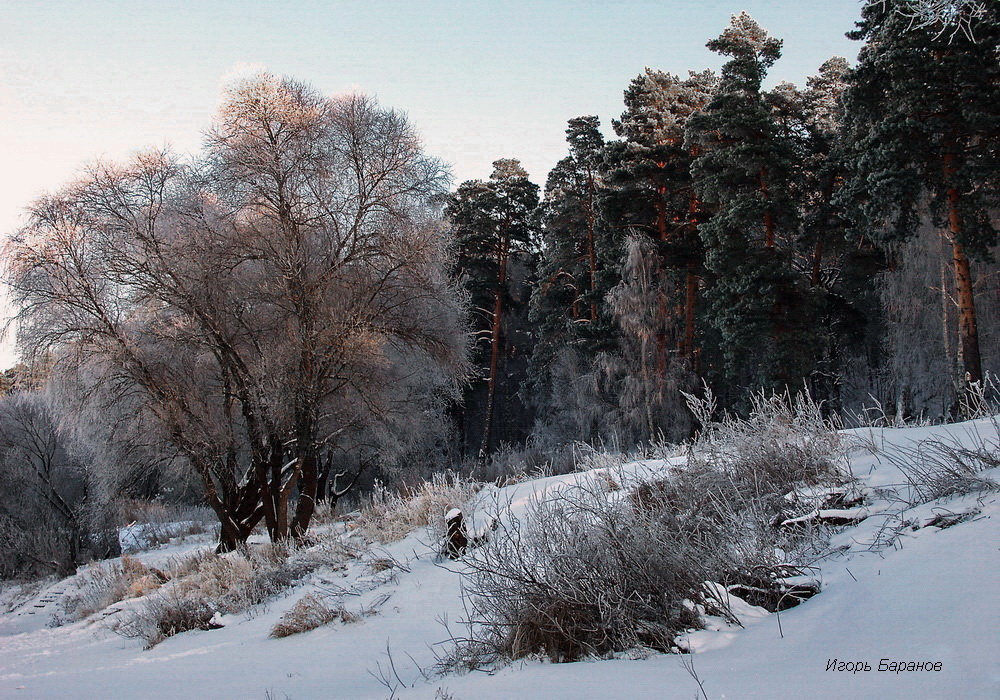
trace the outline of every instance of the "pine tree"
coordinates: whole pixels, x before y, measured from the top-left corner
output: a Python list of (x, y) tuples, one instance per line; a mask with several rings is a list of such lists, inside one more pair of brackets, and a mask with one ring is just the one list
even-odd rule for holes
[(605, 167), (611, 187), (604, 204), (605, 216), (623, 233), (642, 233), (656, 243), (649, 249), (661, 258), (655, 267), (671, 279), (657, 301), (656, 326), (656, 372), (665, 375), (671, 351), (669, 337), (676, 337), (674, 354), (694, 369), (697, 352), (695, 337), (698, 294), (703, 263), (703, 251), (697, 228), (705, 220), (706, 212), (694, 190), (690, 174), (691, 162), (697, 148), (685, 143), (684, 130), (687, 120), (707, 103), (717, 81), (713, 72), (692, 73), (684, 80), (672, 74), (648, 69), (636, 77), (625, 92), (626, 111), (613, 124), (617, 134), (625, 140), (610, 144), (605, 157)]
[(790, 155), (786, 190), (798, 213), (798, 230), (789, 230), (784, 247), (790, 254), (791, 270), (802, 293), (807, 300), (816, 365), (807, 382), (812, 396), (830, 410), (840, 410), (843, 366), (849, 362), (877, 363), (880, 340), (880, 311), (877, 293), (870, 280), (881, 268), (883, 257), (876, 247), (852, 231), (835, 199), (846, 176), (842, 135), (844, 116), (843, 97), (850, 68), (845, 59), (835, 56), (822, 64), (817, 75), (807, 78), (807, 88), (801, 91), (791, 83), (783, 82), (762, 96), (777, 127), (776, 136), (787, 145)]
[(792, 267), (798, 214), (791, 187), (797, 164), (795, 146), (760, 89), (769, 67), (780, 57), (781, 41), (769, 36), (747, 13), (734, 16), (728, 28), (707, 47), (730, 58), (722, 70), (720, 87), (710, 104), (688, 121), (688, 143), (700, 150), (691, 167), (697, 195), (715, 209), (711, 218), (699, 227), (711, 280), (709, 291), (711, 321), (719, 333), (725, 357), (725, 377), (730, 385), (778, 387), (800, 381), (812, 370), (810, 326), (812, 319), (808, 296)]
[(967, 381), (980, 381), (983, 376), (975, 300), (970, 269), (972, 261), (991, 262), (990, 250), (997, 242), (997, 229), (990, 216), (998, 207), (998, 149), (1000, 141), (997, 107), (1000, 102), (1000, 66), (995, 49), (1000, 41), (1000, 9), (995, 2), (984, 6), (982, 16), (970, 17), (970, 33), (944, 33), (932, 26), (916, 26), (906, 14), (907, 4), (898, 0), (867, 2), (852, 38), (865, 40), (846, 98), (848, 112), (847, 135), (850, 144), (851, 174), (840, 200), (853, 206), (858, 227), (883, 245), (907, 240), (916, 235), (925, 205), (950, 246), (958, 306), (959, 350)]
[(835, 56), (822, 64), (817, 75), (807, 79), (807, 89), (802, 95), (802, 121), (806, 136), (803, 173), (799, 181), (802, 187), (799, 199), (805, 210), (802, 223), (804, 243), (808, 251), (809, 263), (809, 281), (811, 288), (821, 287), (824, 282), (824, 266), (834, 248), (845, 239), (846, 223), (839, 208), (834, 203), (834, 196), (845, 174), (841, 143), (843, 127), (843, 94), (846, 89), (849, 67), (846, 60)]
[[(884, 267), (884, 255), (868, 240), (853, 231), (836, 200), (846, 175), (843, 141), (844, 108), (843, 99), (850, 70), (846, 59), (834, 57), (822, 63), (817, 74), (808, 78), (805, 90), (790, 97), (792, 91), (779, 86), (767, 96), (780, 121), (792, 122), (789, 133), (796, 146), (798, 162), (792, 189), (799, 208), (801, 225), (796, 250), (795, 269), (807, 282), (815, 313), (814, 333), (817, 365), (809, 383), (812, 396), (833, 412), (843, 410), (844, 368), (851, 363), (873, 368), (879, 364), (882, 342), (881, 310), (877, 291), (871, 280)], [(780, 91), (789, 97), (778, 97)]]
[(604, 189), (599, 167), (604, 141), (597, 117), (587, 116), (570, 120), (566, 133), (571, 153), (559, 162), (549, 174), (543, 201), (538, 212), (542, 230), (543, 253), (539, 273), (539, 288), (533, 296), (533, 302), (538, 304), (538, 320), (543, 323), (542, 310), (548, 315), (550, 311), (569, 321), (572, 326), (581, 326), (599, 322), (601, 302), (605, 292), (608, 261), (603, 259), (605, 238), (597, 210), (598, 199)]
[[(549, 173), (544, 198), (537, 213), (541, 228), (542, 246), (537, 283), (532, 291), (530, 319), (536, 338), (526, 398), (537, 407), (540, 420), (548, 414), (577, 410), (575, 406), (559, 406), (553, 392), (554, 373), (558, 371), (563, 382), (570, 371), (561, 359), (573, 353), (572, 370), (588, 374), (598, 353), (615, 347), (615, 336), (604, 298), (618, 278), (619, 248), (610, 237), (598, 210), (598, 201), (605, 189), (600, 164), (604, 143), (597, 116), (585, 116), (569, 120), (566, 133), (570, 151)], [(561, 435), (565, 439), (586, 439), (596, 435)]]
[[(531, 349), (531, 336), (526, 325), (529, 283), (536, 263), (537, 235), (533, 214), (538, 204), (538, 189), (516, 159), (501, 159), (493, 163), (494, 169), (488, 181), (474, 180), (463, 183), (445, 207), (456, 238), (458, 273), (471, 297), (473, 311), (472, 326), (477, 340), (473, 361), (480, 369), (486, 384), (477, 381), (467, 392), (465, 420), (480, 413), (468, 405), (481, 401), (481, 424), (470, 429), (479, 434), (479, 454), (488, 454), (501, 439), (523, 439), (526, 412), (517, 399)], [(497, 430), (499, 412), (506, 417), (503, 430)], [(497, 411), (498, 395), (504, 399), (502, 409)], [(471, 447), (472, 437), (466, 434), (465, 444)]]

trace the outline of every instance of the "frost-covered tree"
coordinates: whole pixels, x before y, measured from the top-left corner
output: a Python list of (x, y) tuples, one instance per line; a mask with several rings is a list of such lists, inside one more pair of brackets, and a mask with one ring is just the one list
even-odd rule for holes
[[(681, 391), (695, 391), (694, 377), (684, 362), (671, 362), (661, 367), (658, 361), (662, 337), (660, 330), (664, 328), (660, 301), (675, 291), (674, 278), (663, 269), (663, 258), (654, 251), (656, 243), (643, 234), (634, 234), (627, 239), (621, 282), (608, 294), (607, 302), (620, 331), (619, 350), (598, 357), (598, 365), (614, 396), (605, 421), (610, 433), (624, 445), (635, 445), (663, 439), (677, 442), (689, 437), (692, 424)], [(679, 327), (676, 316), (668, 316), (667, 321), (674, 320), (673, 328)]]
[(58, 430), (57, 421), (45, 396), (39, 392), (23, 392), (3, 397), (0, 401), (0, 578), (27, 574), (72, 573), (77, 565), (90, 558), (116, 552), (117, 542), (116, 533), (108, 527), (111, 510), (84, 459), (70, 447), (70, 441)]
[(95, 409), (136, 404), (135, 415), (178, 453), (221, 522), (220, 549), (236, 547), (262, 519), (274, 540), (305, 533), (315, 507), (321, 462), (350, 435), (390, 423), (391, 416), (419, 408), (400, 400), (415, 378), (439, 377), (439, 393), (461, 372), (464, 344), (459, 299), (446, 270), (447, 241), (437, 223), (434, 200), (442, 194), (446, 176), (438, 162), (426, 156), (405, 117), (359, 95), (327, 99), (301, 83), (263, 74), (234, 86), (226, 95), (208, 139), (204, 158), (190, 166), (165, 153), (146, 153), (125, 166), (97, 165), (76, 183), (32, 206), (32, 221), (7, 247), (7, 276), (20, 309), (22, 348), (52, 352), (60, 373), (76, 373)]
[(874, 0), (880, 4), (891, 6), (892, 10), (908, 20), (907, 29), (928, 29), (935, 33), (935, 38), (945, 36), (950, 40), (960, 34), (969, 39), (977, 40), (976, 31), (982, 21), (989, 21), (990, 13), (990, 0)]
[(489, 179), (463, 182), (449, 200), (446, 211), (456, 243), (457, 273), (471, 297), (473, 315), (471, 323), (476, 339), (473, 361), (479, 375), (467, 392), (463, 411), (464, 443), (486, 456), (502, 440), (517, 440), (526, 437), (530, 423), (517, 395), (525, 378), (527, 361), (531, 354), (531, 335), (526, 326), (528, 306), (528, 283), (535, 267), (538, 243), (534, 213), (538, 203), (538, 186), (531, 182), (518, 160), (501, 158), (493, 163), (494, 169)]
[(847, 135), (850, 150), (851, 174), (841, 200), (854, 208), (857, 227), (885, 246), (913, 238), (927, 210), (949, 245), (958, 306), (958, 353), (966, 380), (979, 382), (984, 374), (971, 269), (974, 262), (992, 263), (990, 250), (997, 240), (996, 212), (998, 205), (997, 156), (1000, 144), (996, 107), (1000, 99), (1000, 67), (995, 50), (1000, 38), (1000, 9), (990, 4), (977, 24), (975, 40), (961, 33), (949, 38), (930, 27), (913, 26), (905, 13), (911, 4), (896, 0), (866, 3), (853, 38), (865, 40), (847, 95)]

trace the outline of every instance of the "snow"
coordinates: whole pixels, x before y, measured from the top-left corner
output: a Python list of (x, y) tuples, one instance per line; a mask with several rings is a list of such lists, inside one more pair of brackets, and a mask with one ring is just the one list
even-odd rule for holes
[[(527, 660), (492, 673), (432, 677), (435, 647), (464, 616), (458, 563), (441, 563), (427, 531), (419, 531), (377, 552), (405, 565), (376, 575), (364, 561), (352, 562), (345, 571), (322, 571), (295, 590), (244, 615), (219, 616), (220, 629), (183, 633), (145, 651), (140, 641), (123, 639), (102, 628), (101, 615), (53, 629), (46, 625), (50, 602), (73, 581), (52, 582), (17, 608), (0, 614), (0, 698), (114, 697), (119, 698), (263, 698), (385, 698), (391, 694), (381, 677), (403, 698), (433, 698), (440, 688), (455, 698), (690, 698), (700, 695), (698, 685), (681, 660), (689, 659), (709, 698), (866, 697), (893, 698), (1000, 698), (1000, 643), (995, 627), (1000, 611), (997, 582), (1000, 506), (997, 493), (968, 495), (908, 508), (898, 497), (904, 478), (880, 453), (858, 448), (852, 455), (851, 466), (869, 500), (863, 508), (842, 509), (866, 518), (854, 526), (838, 529), (830, 543), (832, 554), (816, 564), (822, 592), (799, 606), (775, 615), (733, 599), (742, 627), (715, 618), (680, 642), (694, 655), (624, 654), (619, 658), (564, 664)], [(336, 586), (358, 592), (344, 599), (349, 611), (380, 603), (377, 613), (355, 624), (334, 623), (280, 640), (267, 637), (272, 625), (305, 593)], [(485, 490), (463, 509), (472, 532), (486, 527), (495, 507), (501, 518), (524, 518), (531, 501), (602, 473), (596, 470)], [(988, 420), (953, 426), (847, 431), (884, 451), (939, 435), (968, 443), (973, 427), (985, 434), (996, 429)], [(205, 538), (134, 555), (150, 565), (162, 565), (169, 557), (210, 546)], [(941, 663), (941, 671), (878, 672), (879, 660)], [(652, 477), (679, 462), (673, 460), (630, 463), (624, 469), (638, 478)], [(872, 671), (825, 670), (832, 661), (868, 663)], [(940, 514), (964, 516), (937, 526), (927, 526)]]
[(126, 553), (136, 552), (154, 546), (156, 542), (167, 538), (180, 536), (190, 531), (201, 524), (193, 521), (178, 521), (180, 522), (154, 524), (148, 523), (132, 524), (119, 528), (118, 537), (121, 550)]

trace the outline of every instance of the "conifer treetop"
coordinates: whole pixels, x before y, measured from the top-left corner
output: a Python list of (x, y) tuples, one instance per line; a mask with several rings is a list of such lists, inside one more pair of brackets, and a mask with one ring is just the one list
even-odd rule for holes
[(528, 178), (528, 173), (523, 167), (518, 159), (508, 158), (495, 160), (492, 164), (494, 169), (489, 179), (496, 181), (514, 178)]
[(850, 73), (850, 68), (846, 59), (835, 55), (823, 63), (819, 68), (817, 75), (809, 77), (806, 82), (807, 88), (805, 94), (807, 105), (807, 117), (811, 127), (828, 137), (839, 131), (841, 125), (843, 108), (842, 103), (844, 93)]
[(713, 52), (730, 56), (738, 61), (750, 61), (762, 64), (765, 68), (771, 66), (781, 55), (782, 40), (770, 36), (746, 11), (731, 17), (730, 24), (717, 39), (709, 41), (706, 45)]
[(616, 133), (637, 144), (648, 147), (670, 144), (677, 144), (683, 141), (685, 123), (690, 116), (705, 106), (718, 83), (718, 76), (711, 70), (700, 72), (690, 71), (687, 80), (673, 74), (648, 68), (633, 80), (624, 95), (626, 110), (619, 121), (613, 122)]
[(585, 160), (594, 156), (604, 144), (604, 139), (599, 130), (600, 122), (599, 117), (592, 115), (588, 115), (573, 118), (568, 121), (568, 126), (565, 132), (572, 157), (579, 160)]

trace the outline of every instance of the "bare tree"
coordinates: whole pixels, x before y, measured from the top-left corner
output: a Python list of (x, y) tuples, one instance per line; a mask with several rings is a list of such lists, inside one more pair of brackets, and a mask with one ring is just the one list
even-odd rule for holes
[(126, 167), (98, 165), (79, 183), (34, 204), (32, 223), (12, 240), (7, 249), (8, 277), (20, 307), (22, 347), (51, 349), (59, 358), (61, 372), (85, 373), (92, 397), (105, 406), (131, 404), (195, 475), (221, 523), (220, 549), (236, 547), (262, 518), (273, 540), (305, 534), (315, 505), (321, 460), (360, 430), (390, 424), (392, 415), (414, 408), (398, 399), (431, 375), (439, 392), (463, 372), (465, 338), (460, 324), (461, 302), (446, 274), (447, 242), (438, 225), (434, 202), (448, 182), (441, 164), (425, 155), (405, 117), (359, 95), (327, 100), (303, 84), (265, 74), (230, 89), (207, 139), (205, 158), (188, 166), (168, 153), (144, 153)]
[(116, 548), (116, 537), (109, 537), (108, 518), (110, 512), (99, 488), (95, 488), (84, 460), (70, 449), (66, 437), (60, 434), (46, 397), (37, 392), (14, 394), (0, 399), (0, 563), (0, 577), (45, 573), (71, 574), (85, 558), (110, 553), (101, 548)]

